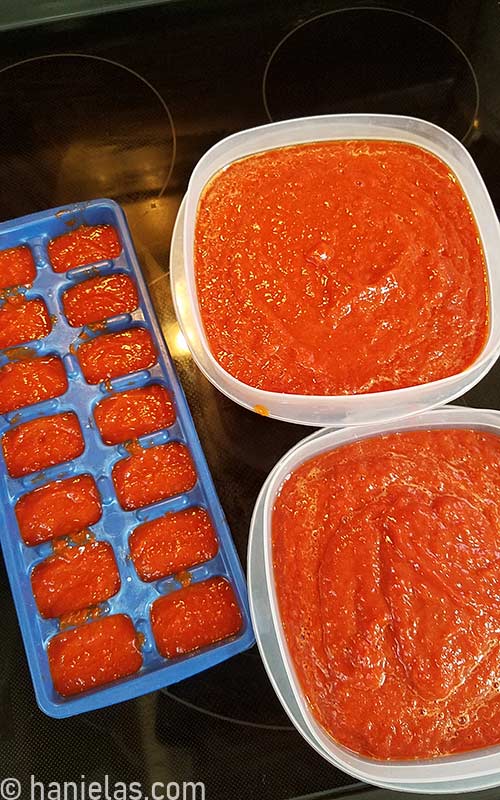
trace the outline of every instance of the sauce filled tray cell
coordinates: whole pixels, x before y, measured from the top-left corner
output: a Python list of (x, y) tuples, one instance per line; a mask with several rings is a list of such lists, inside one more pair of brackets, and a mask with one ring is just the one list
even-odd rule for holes
[(55, 717), (65, 717), (120, 702), (180, 681), (249, 648), (253, 642), (244, 575), (179, 381), (164, 342), (121, 208), (110, 200), (100, 200), (52, 210), (0, 224), (0, 523), (2, 548), (38, 703), (43, 712)]

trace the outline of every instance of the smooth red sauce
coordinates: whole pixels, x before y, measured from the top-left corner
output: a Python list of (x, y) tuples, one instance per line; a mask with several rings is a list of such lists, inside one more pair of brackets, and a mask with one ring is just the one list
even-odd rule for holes
[(337, 741), (355, 751), (381, 759), (427, 758), (500, 743), (500, 436), (464, 429), (408, 432), (367, 439), (313, 458), (297, 469), (283, 485), (275, 504), (272, 522), (273, 569), (283, 627), (297, 675), (314, 716)]
[(21, 497), (16, 504), (15, 510), (21, 535), (26, 545), (32, 546), (59, 537), (73, 535), (94, 524), (100, 519), (102, 512), (100, 498), (94, 479), (89, 475), (78, 476), (47, 484)]
[(26, 246), (21, 246), (0, 251), (0, 290), (9, 288), (20, 285), (28, 286), (32, 284), (36, 276), (36, 269), (33, 257), (30, 248)]
[(8, 430), (1, 440), (5, 462), (10, 476), (16, 478), (76, 458), (83, 452), (85, 445), (78, 419), (74, 413), (68, 412), (62, 414), (34, 419)]
[(76, 352), (85, 378), (90, 384), (96, 384), (101, 381), (108, 380), (139, 370), (147, 369), (156, 363), (157, 358), (156, 351), (149, 332), (142, 328), (133, 328), (121, 332), (102, 335), (81, 345)]
[(138, 636), (129, 617), (121, 614), (106, 617), (59, 634), (49, 641), (48, 656), (51, 674), (56, 691), (63, 696), (73, 695), (127, 676), (136, 672), (142, 667), (142, 657), (139, 646)]
[(143, 387), (116, 394), (105, 399), (98, 404), (94, 411), (95, 420), (104, 442), (111, 445), (134, 439), (171, 426), (175, 420), (175, 411), (168, 392), (161, 386), (156, 384), (151, 386)]
[(62, 299), (64, 312), (71, 326), (81, 326), (99, 322), (116, 315), (133, 312), (138, 306), (138, 297), (135, 285), (131, 278), (124, 274), (119, 273), (100, 277), (95, 277), (78, 284), (65, 292)]
[(20, 293), (7, 298), (0, 308), (0, 349), (10, 348), (30, 341), (45, 338), (52, 328), (52, 322), (44, 301), (39, 299), (27, 300)]
[(122, 247), (116, 230), (111, 225), (83, 226), (66, 233), (50, 241), (48, 247), (49, 258), (55, 272), (64, 272), (70, 269), (100, 261), (115, 258), (120, 254)]
[(47, 356), (39, 358), (27, 358), (8, 363), (0, 369), (0, 414), (4, 414), (17, 409), (62, 395), (68, 388), (67, 377), (61, 360), (56, 356)]
[(478, 231), (463, 190), (448, 166), (431, 153), (413, 145), (387, 141), (335, 141), (299, 145), (254, 155), (231, 164), (212, 179), (201, 196), (196, 224), (194, 258), (200, 311), (211, 352), (222, 367), (240, 381), (263, 390), (296, 394), (343, 395), (390, 390), (430, 382), (462, 371), (477, 358), (485, 344), (488, 327), (487, 278)]
[(106, 600), (116, 594), (120, 587), (120, 577), (112, 546), (103, 541), (92, 541), (86, 544), (72, 547), (68, 545), (36, 566), (33, 571), (31, 578), (33, 592), (40, 614), (46, 618), (54, 618), (73, 613)]
[(152, 581), (182, 571), (213, 558), (218, 552), (217, 538), (209, 516), (203, 508), (191, 508), (184, 511), (167, 514), (157, 519), (144, 523), (136, 528), (130, 538), (130, 552), (132, 560), (140, 578), (145, 581)]
[(242, 618), (234, 592), (229, 582), (225, 578), (217, 577), (202, 582), (193, 584), (155, 600), (151, 608), (151, 621), (153, 633), (160, 654), (167, 658), (172, 658), (212, 644), (235, 634), (242, 628)]
[(196, 482), (197, 476), (191, 456), (186, 446), (178, 441), (145, 449), (140, 448), (129, 457), (116, 463), (112, 471), (112, 476), (119, 502), (124, 509), (130, 510), (142, 507), (190, 490)]

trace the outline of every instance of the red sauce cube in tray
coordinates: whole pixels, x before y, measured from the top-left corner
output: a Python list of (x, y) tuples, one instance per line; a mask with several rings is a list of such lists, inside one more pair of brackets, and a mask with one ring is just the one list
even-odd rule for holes
[(0, 349), (10, 348), (30, 341), (45, 338), (52, 328), (52, 322), (44, 301), (40, 299), (27, 300), (23, 295), (18, 294), (7, 298), (0, 308)]
[(83, 452), (85, 445), (78, 419), (74, 413), (69, 412), (52, 416), (36, 418), (7, 431), (3, 437), (2, 444), (3, 452), (8, 472), (11, 477), (16, 478), (76, 458)]
[(138, 306), (138, 297), (135, 285), (130, 277), (122, 273), (95, 277), (78, 284), (65, 292), (62, 299), (64, 312), (71, 326), (81, 326), (99, 322), (105, 319), (121, 314), (133, 312)]
[(68, 386), (67, 377), (61, 360), (56, 356), (46, 356), (39, 358), (27, 358), (10, 362), (0, 369), (0, 415), (26, 406), (62, 395), (66, 391)]
[(15, 510), (21, 535), (26, 545), (32, 546), (58, 537), (74, 535), (100, 520), (102, 512), (100, 498), (94, 479), (89, 475), (81, 475), (46, 484), (23, 496), (17, 502)]
[(142, 328), (132, 328), (124, 331), (102, 335), (81, 345), (78, 349), (77, 354), (85, 379), (91, 384), (96, 384), (102, 381), (112, 379), (139, 370), (146, 369), (155, 364), (157, 359), (156, 351), (149, 332)]
[(73, 695), (127, 676), (136, 672), (142, 667), (142, 657), (139, 646), (139, 638), (130, 618), (124, 614), (105, 617), (57, 635), (48, 644), (48, 655), (50, 670), (56, 691), (63, 696)]
[(140, 437), (168, 427), (175, 421), (175, 411), (168, 392), (161, 386), (157, 384), (143, 387), (110, 396), (97, 405), (94, 412), (96, 422), (104, 442), (111, 445)]
[(197, 477), (191, 456), (186, 446), (177, 442), (170, 443), (145, 449), (138, 447), (130, 457), (117, 462), (113, 468), (112, 475), (119, 502), (124, 509), (130, 510), (142, 507), (189, 490), (195, 485)]
[(144, 523), (136, 528), (130, 538), (130, 553), (136, 569), (141, 579), (145, 581), (152, 581), (183, 570), (211, 559), (217, 554), (218, 544), (215, 532), (208, 513), (203, 508), (192, 508), (176, 513), (169, 513), (157, 519)]
[(156, 600), (151, 607), (151, 620), (154, 637), (159, 651), (164, 657), (169, 658), (184, 654), (219, 641), (237, 633), (242, 627), (242, 618), (233, 589), (229, 582), (220, 576), (175, 591)]
[(68, 232), (50, 241), (48, 247), (48, 254), (54, 271), (60, 273), (70, 269), (104, 260), (116, 258), (120, 253), (122, 249), (118, 234), (111, 225), (83, 226)]
[(112, 546), (108, 543), (100, 541), (93, 541), (77, 546), (66, 546), (35, 567), (31, 577), (33, 593), (41, 615), (46, 618), (53, 618), (72, 613), (104, 601), (116, 594), (120, 587), (120, 577)]
[(31, 285), (36, 277), (36, 269), (33, 257), (30, 248), (26, 246), (21, 246), (0, 251), (0, 290), (9, 288), (20, 285)]

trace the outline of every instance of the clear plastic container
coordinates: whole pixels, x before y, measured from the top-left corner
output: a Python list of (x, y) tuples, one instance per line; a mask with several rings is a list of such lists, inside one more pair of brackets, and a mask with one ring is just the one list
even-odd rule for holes
[[(462, 144), (446, 131), (426, 121), (400, 116), (352, 114), (311, 117), (274, 123), (236, 133), (218, 143), (203, 156), (192, 173), (185, 201), (177, 219), (171, 253), (171, 284), (177, 318), (195, 362), (208, 379), (225, 395), (247, 408), (267, 412), (271, 417), (300, 424), (323, 426), (359, 425), (405, 417), (451, 401), (467, 391), (484, 376), (494, 363), (500, 351), (500, 226), (484, 183), (471, 157)], [(235, 378), (222, 368), (211, 353), (205, 334), (198, 306), (193, 260), (195, 224), (199, 199), (204, 186), (215, 173), (235, 160), (254, 153), (294, 144), (334, 139), (380, 139), (401, 141), (418, 145), (432, 152), (448, 164), (457, 176), (467, 196), (478, 226), (485, 254), (490, 286), (490, 329), (487, 343), (476, 361), (462, 372), (444, 379), (413, 387), (369, 394), (334, 396), (298, 395), (265, 391), (250, 386)]]
[[(276, 466), (266, 484), (265, 495), (261, 496), (265, 579), (270, 612), (269, 631), (275, 634), (282, 662), (295, 702), (308, 734), (307, 739), (331, 763), (362, 781), (401, 790), (405, 787), (453, 781), (467, 782), (469, 790), (495, 784), (496, 775), (500, 786), (500, 745), (439, 758), (402, 761), (382, 761), (357, 754), (336, 742), (315, 719), (306, 701), (290, 657), (280, 618), (273, 573), (271, 538), (272, 512), (276, 495), (285, 479), (305, 461), (339, 446), (370, 436), (397, 431), (406, 430), (465, 427), (484, 430), (500, 436), (500, 411), (456, 407), (429, 411), (408, 419), (363, 427), (321, 432), (305, 439), (289, 451)], [(255, 608), (255, 581), (252, 575), (251, 586), (251, 607)], [(296, 715), (287, 709), (292, 720), (297, 724)], [(260, 633), (258, 638), (262, 639), (262, 625), (257, 623)], [(275, 687), (279, 676), (271, 679)]]
[[(272, 618), (271, 607), (265, 578), (264, 559), (264, 505), (269, 483), (273, 480), (274, 469), (263, 486), (256, 502), (250, 528), (248, 546), (247, 575), (252, 622), (259, 651), (265, 668), (275, 692), (290, 720), (308, 744), (325, 759), (339, 766), (329, 753), (325, 751), (310, 732), (298, 705), (285, 668)], [(487, 775), (467, 779), (447, 780), (425, 783), (396, 783), (377, 781), (377, 786), (402, 792), (423, 794), (452, 795), (500, 786), (500, 772)], [(326, 430), (314, 434), (315, 437), (322, 437), (330, 431)]]

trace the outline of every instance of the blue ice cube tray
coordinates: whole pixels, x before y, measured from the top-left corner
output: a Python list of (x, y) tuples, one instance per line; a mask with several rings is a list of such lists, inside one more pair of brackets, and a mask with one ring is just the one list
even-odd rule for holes
[[(63, 360), (69, 387), (63, 396), (0, 416), (0, 437), (11, 427), (33, 418), (71, 410), (77, 414), (86, 444), (83, 454), (74, 460), (19, 479), (9, 478), (2, 451), (0, 455), (1, 542), (38, 704), (45, 713), (54, 717), (66, 717), (127, 700), (183, 680), (250, 647), (254, 642), (243, 572), (199, 441), (185, 396), (160, 330), (133, 245), (124, 211), (113, 201), (104, 199), (48, 210), (0, 224), (0, 250), (24, 244), (30, 247), (38, 271), (31, 288), (20, 288), (27, 298), (42, 297), (54, 321), (52, 331), (43, 339), (26, 345), (38, 356), (56, 354)], [(40, 485), (80, 474), (92, 474), (100, 492), (103, 516), (91, 529), (96, 539), (112, 544), (122, 581), (118, 593), (100, 606), (103, 615), (122, 613), (129, 615), (142, 641), (143, 667), (134, 675), (77, 695), (63, 697), (56, 692), (50, 674), (47, 653), (48, 641), (59, 632), (59, 621), (41, 618), (32, 593), (30, 576), (34, 567), (54, 552), (50, 542), (29, 548), (20, 536), (14, 509), (17, 499)], [(156, 598), (182, 588), (174, 575), (148, 584), (139, 578), (129, 554), (128, 538), (137, 525), (165, 514), (196, 506), (207, 509), (218, 537), (219, 549), (214, 559), (189, 569), (193, 584), (213, 576), (225, 576), (233, 586), (244, 622), (239, 634), (184, 656), (167, 660), (158, 653), (150, 624), (150, 605)], [(110, 394), (155, 383), (166, 387), (172, 399), (177, 417), (172, 427), (138, 439), (143, 448), (172, 441), (184, 442), (190, 451), (198, 474), (193, 490), (132, 512), (123, 510), (118, 501), (110, 474), (115, 463), (129, 454), (124, 446), (105, 445), (93, 418), (94, 405)], [(106, 320), (105, 333), (136, 327), (148, 328), (158, 352), (157, 365), (99, 385), (90, 385), (83, 377), (75, 352), (82, 341), (101, 335), (103, 330), (70, 327), (63, 311), (61, 294), (71, 286), (92, 276), (126, 272), (135, 281), (139, 298), (138, 310)], [(112, 224), (118, 232), (123, 250), (117, 258), (79, 267), (62, 274), (52, 271), (47, 247), (50, 240), (82, 225)], [(13, 356), (0, 351), (0, 368)]]

